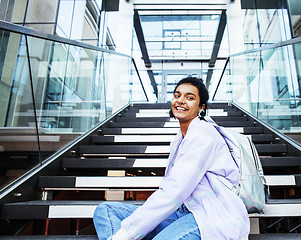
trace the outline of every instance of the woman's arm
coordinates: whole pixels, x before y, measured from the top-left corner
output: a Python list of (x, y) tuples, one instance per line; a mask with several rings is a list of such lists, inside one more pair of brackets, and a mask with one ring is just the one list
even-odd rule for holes
[(150, 196), (147, 201), (130, 216), (121, 222), (121, 227), (132, 237), (129, 239), (142, 239), (146, 234), (150, 232), (160, 223), (173, 213), (190, 195), (199, 183), (211, 165), (214, 159), (216, 146), (215, 135), (216, 131), (210, 128), (202, 127), (201, 130), (199, 124), (194, 128), (189, 129), (179, 148), (178, 153), (176, 157), (174, 166), (170, 170), (168, 174), (161, 183), (159, 189)]

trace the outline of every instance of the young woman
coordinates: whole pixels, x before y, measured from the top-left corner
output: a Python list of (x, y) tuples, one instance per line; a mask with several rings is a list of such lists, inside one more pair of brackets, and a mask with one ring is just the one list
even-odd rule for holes
[(152, 194), (142, 206), (138, 207), (132, 205), (114, 202), (107, 202), (99, 205), (94, 214), (94, 223), (99, 239), (127, 240), (134, 239), (174, 240), (183, 239), (192, 240), (196, 239), (209, 240), (240, 240), (248, 236), (250, 227), (248, 213), (241, 199), (221, 183), (216, 175), (223, 175), (234, 184), (238, 181), (239, 175), (238, 170), (231, 156), (224, 140), (214, 127), (214, 126), (204, 120), (208, 98), (208, 93), (201, 79), (189, 77), (181, 80), (175, 88), (171, 106), (171, 116), (177, 118), (180, 124), (180, 130), (172, 144), (165, 175), (157, 191)]

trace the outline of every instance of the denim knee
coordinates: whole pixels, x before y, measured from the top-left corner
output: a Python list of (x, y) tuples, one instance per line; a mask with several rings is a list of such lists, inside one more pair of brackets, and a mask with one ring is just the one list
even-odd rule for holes
[(93, 215), (93, 218), (95, 218), (99, 216), (104, 216), (104, 214), (107, 210), (108, 206), (108, 202), (103, 202), (99, 204), (96, 208)]

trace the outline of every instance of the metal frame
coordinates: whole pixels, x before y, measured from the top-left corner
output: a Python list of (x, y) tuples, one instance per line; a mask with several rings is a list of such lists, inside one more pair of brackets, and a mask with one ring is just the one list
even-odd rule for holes
[(252, 49), (238, 53), (233, 54), (228, 57), (231, 57), (237, 56), (261, 51), (265, 50), (272, 49), (284, 46), (286, 46), (301, 42), (301, 37), (297, 37), (289, 40), (280, 42), (273, 44), (261, 47)]
[(145, 65), (147, 68), (151, 67), (151, 64), (148, 53), (146, 46), (145, 40), (143, 32), (139, 15), (138, 11), (134, 11), (134, 27), (137, 37), (141, 51), (142, 55)]
[(88, 49), (107, 53), (126, 57), (131, 58), (133, 58), (131, 56), (102, 48), (91, 45), (66, 38), (61, 37), (54, 35), (41, 32), (40, 32), (36, 30), (14, 24), (4, 21), (0, 20), (0, 29), (6, 31), (22, 34), (32, 37), (35, 37), (40, 39), (49, 40), (60, 43), (67, 44)]
[(301, 43), (301, 37), (297, 37), (299, 38), (295, 38), (285, 41), (284, 41), (270, 45), (253, 49), (245, 51), (238, 53), (233, 54), (228, 57), (225, 63), (223, 71), (219, 80), (214, 94), (212, 98), (214, 102), (214, 99), (216, 94), (219, 86), (223, 77), (225, 71), (229, 62), (230, 58), (233, 57), (247, 54), (252, 53), (258, 52), (270, 49), (278, 48), (279, 47), (291, 45), (297, 43)]

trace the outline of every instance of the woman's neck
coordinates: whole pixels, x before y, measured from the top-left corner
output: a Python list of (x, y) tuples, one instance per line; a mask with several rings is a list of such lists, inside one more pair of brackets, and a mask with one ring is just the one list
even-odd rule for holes
[(186, 122), (180, 122), (180, 129), (183, 136), (184, 138), (186, 134), (189, 126), (190, 124), (193, 119), (190, 120)]

